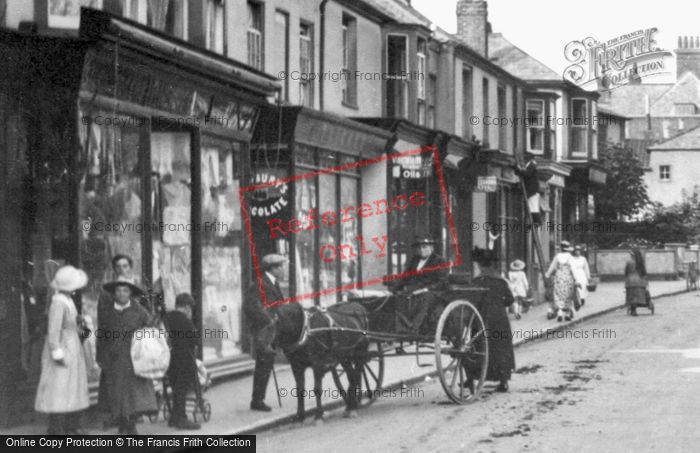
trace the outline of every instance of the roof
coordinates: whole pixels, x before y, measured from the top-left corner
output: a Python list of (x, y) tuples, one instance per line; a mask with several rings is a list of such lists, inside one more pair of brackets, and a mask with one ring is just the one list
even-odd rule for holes
[(628, 118), (627, 117), (616, 110), (607, 105), (598, 105), (597, 110), (598, 114), (607, 115), (612, 117), (616, 117), (624, 119)]
[(599, 100), (599, 108), (608, 108), (613, 109), (617, 112), (628, 117), (638, 117), (647, 115), (647, 96), (649, 100), (650, 112), (652, 116), (667, 116), (674, 115), (674, 104), (679, 103), (694, 103), (700, 110), (700, 80), (691, 72), (686, 72), (675, 83), (653, 84), (630, 84), (602, 93)]
[(363, 2), (377, 9), (397, 22), (404, 24), (413, 24), (422, 25), (429, 28), (432, 23), (429, 19), (410, 6), (405, 0), (363, 0)]
[(658, 144), (649, 147), (648, 149), (651, 151), (676, 150), (700, 150), (700, 126), (698, 126)]
[(526, 80), (541, 80), (563, 82), (563, 77), (541, 62), (510, 42), (500, 33), (490, 33), (488, 41), (489, 59), (507, 71), (519, 78)]

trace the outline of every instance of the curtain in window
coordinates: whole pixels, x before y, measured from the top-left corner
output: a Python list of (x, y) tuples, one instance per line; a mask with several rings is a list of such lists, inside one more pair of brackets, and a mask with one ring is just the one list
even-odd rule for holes
[(166, 19), (170, 2), (170, 0), (148, 0), (148, 25), (158, 30), (165, 31)]

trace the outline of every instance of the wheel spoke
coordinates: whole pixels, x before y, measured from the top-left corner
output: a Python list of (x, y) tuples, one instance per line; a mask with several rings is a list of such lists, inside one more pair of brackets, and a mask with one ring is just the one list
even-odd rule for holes
[(463, 368), (460, 363), (459, 369), (460, 383), (460, 399), (463, 400), (464, 398), (463, 391), (464, 393), (464, 383), (463, 372)]
[[(364, 366), (364, 369), (366, 369), (372, 376), (375, 382), (378, 382), (379, 379), (378, 378), (373, 371), (369, 365), (369, 364), (366, 363)], [(364, 370), (362, 371), (364, 372)]]
[(369, 396), (367, 397), (371, 398), (372, 393), (372, 389), (371, 387), (364, 368), (362, 370), (362, 375), (365, 382), (366, 388)]

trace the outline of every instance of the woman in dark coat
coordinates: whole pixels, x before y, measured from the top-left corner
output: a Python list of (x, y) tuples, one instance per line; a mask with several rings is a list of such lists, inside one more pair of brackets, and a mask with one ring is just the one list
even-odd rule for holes
[(477, 308), (482, 316), (487, 332), (489, 354), (488, 367), (486, 381), (500, 381), (496, 390), (500, 392), (507, 392), (512, 370), (515, 368), (515, 363), (512, 339), (512, 333), (506, 309), (515, 301), (510, 289), (508, 281), (501, 277), (496, 267), (497, 259), (493, 251), (475, 248), (472, 256), (479, 266), (480, 275), (472, 281), (472, 286), (489, 289), (488, 294), (479, 301)]
[(626, 264), (625, 271), (626, 305), (629, 307), (631, 315), (636, 316), (636, 306), (647, 306), (646, 296), (646, 292), (648, 284), (647, 277), (647, 273), (643, 256), (639, 249), (635, 249), (630, 252), (632, 258)]
[(132, 296), (138, 296), (144, 294), (138, 287), (126, 281), (119, 280), (105, 284), (103, 288), (113, 296), (114, 300), (113, 306), (104, 311), (97, 343), (97, 358), (102, 371), (108, 374), (107, 389), (108, 404), (111, 412), (118, 422), (120, 434), (137, 434), (135, 424), (139, 415), (157, 412), (157, 405), (152, 381), (138, 376), (134, 373), (131, 357), (131, 341), (135, 330), (151, 325), (151, 316), (138, 302), (131, 300)]

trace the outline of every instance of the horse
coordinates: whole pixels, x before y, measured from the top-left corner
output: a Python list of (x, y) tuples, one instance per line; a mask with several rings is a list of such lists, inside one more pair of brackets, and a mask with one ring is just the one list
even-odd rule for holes
[[(339, 304), (325, 309), (314, 307), (308, 310), (296, 303), (285, 304), (276, 308), (274, 317), (275, 333), (275, 344), (280, 347), (290, 363), (295, 380), (297, 391), (297, 421), (303, 423), (305, 416), (304, 398), (305, 394), (305, 370), (312, 367), (314, 378), (314, 393), (317, 408), (315, 418), (317, 422), (323, 420), (324, 414), (321, 402), (323, 376), (329, 371), (334, 371), (338, 364), (343, 367), (350, 383), (347, 390), (339, 389), (346, 402), (345, 417), (354, 418), (358, 416), (362, 368), (367, 360), (369, 342), (365, 334), (369, 326), (367, 312), (361, 304), (353, 302)], [(326, 329), (314, 332), (308, 329)]]

